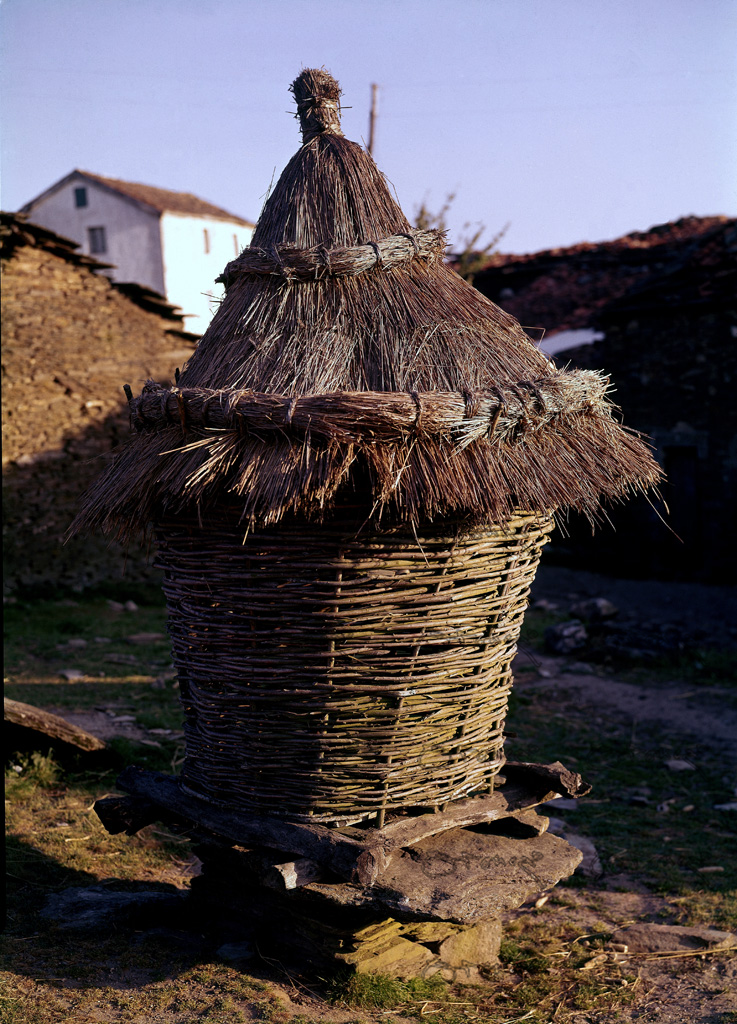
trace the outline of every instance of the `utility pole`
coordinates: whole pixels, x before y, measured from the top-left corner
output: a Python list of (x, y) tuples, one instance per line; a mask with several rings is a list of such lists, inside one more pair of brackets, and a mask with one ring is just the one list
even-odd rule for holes
[(375, 138), (375, 128), (377, 112), (378, 84), (372, 82), (371, 89), (371, 102), (369, 122), (369, 127), (368, 150), (369, 154), (373, 154)]

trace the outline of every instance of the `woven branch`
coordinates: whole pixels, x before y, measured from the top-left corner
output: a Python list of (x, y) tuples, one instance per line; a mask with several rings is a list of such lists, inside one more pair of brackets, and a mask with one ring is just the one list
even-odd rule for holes
[(511, 682), (511, 662), (541, 549), (553, 524), (549, 517), (518, 515), (501, 527), (455, 535), (360, 534), (348, 523), (250, 532), (245, 541), (238, 507), (202, 529), (194, 518), (180, 517), (161, 523), (157, 532), (172, 641), (185, 717), (186, 757), (182, 773), (183, 786), (211, 801), (237, 809), (336, 824), (380, 816), (390, 808), (437, 805), (490, 789), (503, 760), (503, 725)]
[(289, 244), (279, 245), (272, 248), (248, 247), (234, 260), (228, 263), (222, 275), (216, 279), (228, 288), (238, 276), (251, 274), (280, 276), (290, 281), (311, 281), (332, 277), (355, 276), (376, 268), (388, 269), (406, 264), (413, 259), (430, 261), (442, 258), (446, 244), (446, 232), (434, 230), (415, 230), (389, 236), (379, 241), (351, 247), (342, 246), (330, 249), (320, 246), (304, 249)]
[(448, 436), (462, 449), (485, 435), (505, 440), (512, 433), (539, 431), (561, 414), (586, 413), (597, 407), (607, 408), (608, 377), (593, 371), (578, 371), (566, 374), (558, 373), (535, 381), (483, 392), (427, 392), (417, 393), (351, 392), (293, 397), (260, 393), (247, 390), (188, 388), (165, 389), (150, 380), (138, 398), (129, 401), (132, 423), (137, 430), (161, 430), (172, 425), (218, 429), (242, 428), (250, 432), (288, 431), (343, 443), (407, 441), (411, 437)]

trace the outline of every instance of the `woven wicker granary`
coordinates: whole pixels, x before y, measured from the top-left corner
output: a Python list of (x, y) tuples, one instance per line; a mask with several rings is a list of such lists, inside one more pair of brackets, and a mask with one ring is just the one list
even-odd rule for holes
[(657, 483), (659, 470), (641, 439), (618, 425), (606, 396), (608, 382), (595, 372), (561, 373), (535, 348), (517, 323), (454, 274), (443, 262), (444, 240), (440, 232), (412, 230), (368, 154), (341, 134), (338, 84), (324, 71), (304, 71), (292, 85), (304, 140), (267, 201), (250, 246), (223, 271), (227, 296), (174, 388), (149, 385), (130, 403), (136, 434), (87, 498), (78, 522), (127, 532), (152, 523), (157, 537), (186, 721), (187, 754), (180, 781), (191, 792), (239, 809), (334, 824), (376, 818), (395, 808), (439, 805), (490, 788), (503, 759), (502, 732), (513, 655), (531, 581), (556, 509), (575, 508), (594, 516), (601, 502)]

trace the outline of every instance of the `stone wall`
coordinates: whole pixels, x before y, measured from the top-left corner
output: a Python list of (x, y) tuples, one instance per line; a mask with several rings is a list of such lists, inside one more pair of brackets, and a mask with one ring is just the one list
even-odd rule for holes
[(163, 307), (162, 314), (146, 311), (122, 293), (86, 259), (74, 253), (74, 245), (26, 224), (8, 243), (4, 214), (2, 282), (3, 349), (3, 399), (4, 591), (43, 591), (64, 588), (81, 589), (108, 581), (153, 582), (158, 578), (143, 550), (131, 548), (127, 553), (103, 537), (76, 538), (64, 545), (64, 535), (76, 512), (80, 495), (101, 471), (111, 450), (129, 435), (128, 411), (121, 385), (129, 382), (136, 392), (148, 376), (167, 383), (193, 350), (181, 330), (182, 322)]

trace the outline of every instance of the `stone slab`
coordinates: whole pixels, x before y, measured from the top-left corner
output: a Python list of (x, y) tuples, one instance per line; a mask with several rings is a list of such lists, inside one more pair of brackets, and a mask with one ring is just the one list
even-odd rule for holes
[(313, 883), (304, 888), (342, 906), (375, 906), (396, 915), (469, 924), (489, 918), (497, 918), (507, 911), (519, 907), (528, 897), (551, 887), (562, 879), (571, 875), (582, 859), (581, 853), (563, 840), (547, 833), (524, 839), (482, 834), (462, 829), (430, 837), (408, 850), (394, 851), (373, 887)]

